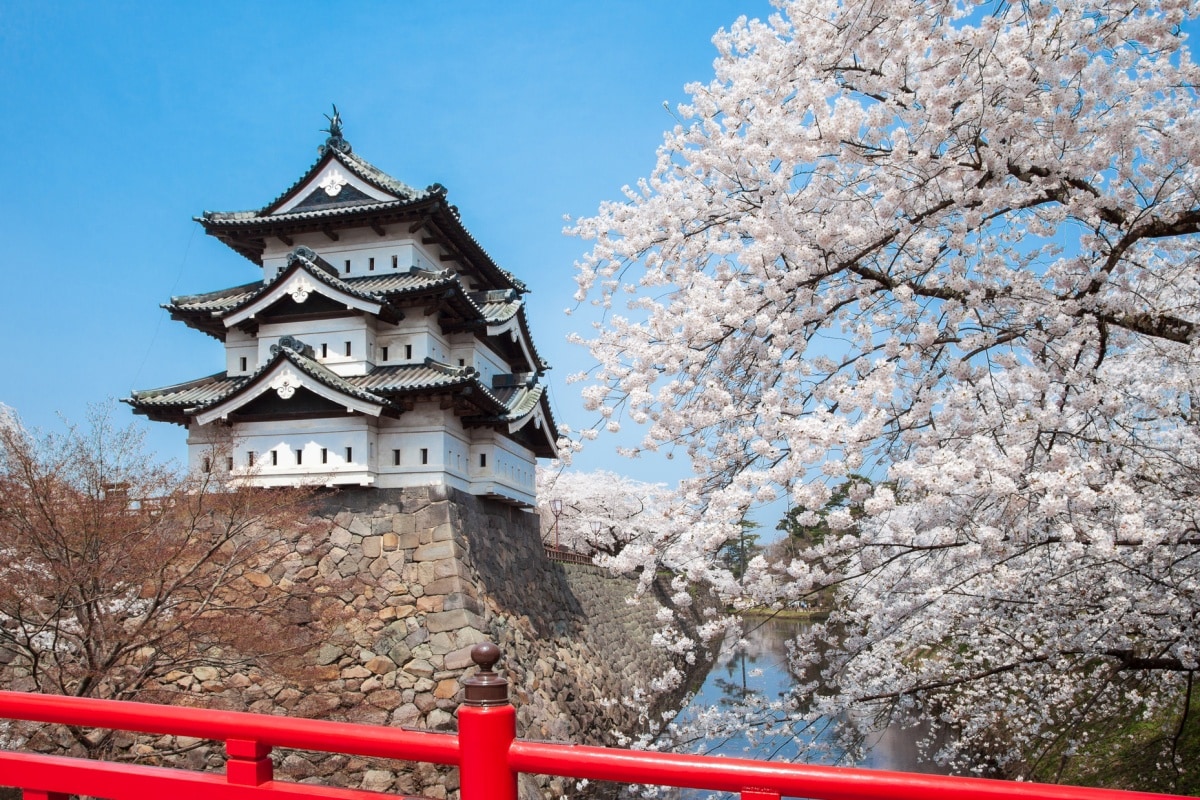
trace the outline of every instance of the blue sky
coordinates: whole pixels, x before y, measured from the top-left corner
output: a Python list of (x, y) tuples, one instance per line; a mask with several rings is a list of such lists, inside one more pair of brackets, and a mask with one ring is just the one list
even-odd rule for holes
[[(567, 2), (431, 2), (334, 4), (306, 2), (106, 3), (0, 2), (0, 142), (6, 155), (6, 188), (0, 192), (0, 234), (5, 245), (4, 283), (0, 296), (0, 341), (4, 342), (0, 401), (16, 408), (28, 425), (56, 429), (59, 415), (82, 421), (88, 404), (209, 374), (223, 368), (221, 344), (170, 319), (158, 306), (171, 296), (213, 290), (257, 279), (254, 265), (208, 236), (191, 219), (203, 211), (259, 208), (274, 198), (313, 164), (331, 103), (337, 103), (356, 153), (415, 187), (442, 182), (474, 235), (498, 263), (527, 282), (534, 339), (552, 366), (553, 399), (559, 420), (575, 426), (590, 422), (566, 376), (586, 365), (589, 356), (564, 338), (583, 323), (562, 313), (572, 303), (574, 264), (586, 244), (562, 235), (563, 215), (585, 216), (651, 170), (662, 131), (674, 124), (661, 103), (686, 100), (683, 85), (712, 76), (712, 34), (742, 15), (763, 17), (772, 11), (766, 0)], [(578, 466), (614, 469), (645, 480), (666, 480), (661, 464), (630, 462), (612, 455), (611, 443), (594, 443)], [(145, 422), (151, 449), (164, 458), (183, 459), (185, 431), (177, 426)]]

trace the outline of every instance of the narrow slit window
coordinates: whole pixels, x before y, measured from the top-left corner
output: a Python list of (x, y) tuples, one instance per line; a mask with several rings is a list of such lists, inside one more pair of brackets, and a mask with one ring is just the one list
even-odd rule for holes
[(421, 464), (428, 464), (428, 457), (429, 453), (428, 448), (421, 448), (420, 452)]
[(301, 466), (302, 462), (303, 452), (300, 448), (295, 450), (296, 458), (296, 464)]
[(321, 343), (321, 358), (328, 358), (328, 347), (327, 343)]
[(271, 466), (278, 466), (278, 451), (272, 449), (271, 454)]
[(240, 357), (240, 370), (244, 372), (247, 371), (248, 365), (248, 361), (247, 357)]
[(487, 457), (486, 453), (480, 453), (480, 468), (487, 468)]
[(348, 341), (345, 344), (345, 354), (347, 357), (351, 356), (352, 350), (352, 343)]
[(412, 344), (405, 344), (405, 360), (411, 360), (413, 355), (412, 350)]
[(256, 455), (255, 451), (247, 451), (247, 465), (252, 468), (255, 464), (256, 459)]
[(392, 255), (391, 259), (392, 261), (392, 268), (397, 269), (399, 265), (398, 262), (398, 255)]
[(393, 465), (398, 467), (401, 463), (401, 451), (398, 449), (393, 449), (392, 453), (393, 457)]
[(234, 460), (232, 456), (226, 456), (226, 472), (232, 472), (234, 467)]
[(328, 448), (321, 448), (321, 463), (324, 464), (328, 463)]
[(353, 461), (353, 447), (345, 447), (345, 462), (349, 463)]
[(389, 349), (388, 346), (381, 346), (381, 360), (386, 362), (388, 359), (388, 353)]
[(368, 267), (369, 271), (375, 271), (375, 257), (370, 257), (368, 261)]
[(205, 474), (211, 472), (211, 460), (206, 456), (202, 461), (202, 470)]
[(344, 262), (344, 273), (349, 274), (351, 270), (351, 262), (348, 258)]

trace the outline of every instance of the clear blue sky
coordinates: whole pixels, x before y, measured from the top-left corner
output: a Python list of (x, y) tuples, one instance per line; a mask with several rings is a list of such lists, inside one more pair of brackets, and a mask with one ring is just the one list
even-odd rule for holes
[[(587, 353), (563, 340), (583, 323), (562, 314), (572, 301), (574, 267), (585, 243), (563, 236), (563, 214), (586, 215), (650, 170), (662, 132), (673, 123), (661, 103), (685, 100), (684, 84), (712, 76), (712, 34), (742, 15), (763, 17), (772, 11), (766, 0), (619, 0), (615, 2), (421, 2), (317, 3), (313, 2), (97, 3), (0, 0), (0, 141), (7, 160), (0, 206), (5, 275), (0, 295), (0, 401), (16, 408), (28, 425), (58, 428), (57, 414), (81, 421), (89, 403), (207, 375), (224, 367), (220, 343), (170, 319), (158, 306), (174, 295), (214, 290), (258, 278), (254, 265), (205, 234), (191, 218), (205, 210), (242, 210), (263, 207), (314, 162), (331, 103), (337, 103), (354, 151), (399, 179), (421, 187), (437, 181), (447, 186), (469, 229), (498, 263), (527, 282), (534, 339), (552, 366), (553, 399), (558, 419), (576, 427), (590, 421), (566, 376), (587, 364)], [(616, 469), (641, 479), (665, 480), (661, 467), (612, 457), (611, 445), (596, 442), (580, 467)], [(145, 421), (151, 448), (163, 458), (183, 459), (185, 432), (180, 427)]]

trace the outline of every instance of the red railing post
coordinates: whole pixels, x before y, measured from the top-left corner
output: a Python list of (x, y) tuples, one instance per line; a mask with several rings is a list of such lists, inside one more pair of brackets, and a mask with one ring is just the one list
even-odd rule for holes
[(226, 767), (226, 779), (228, 783), (254, 786), (273, 780), (273, 766), (270, 758), (271, 746), (257, 741), (246, 739), (228, 739), (226, 743), (227, 762)]
[(508, 682), (491, 670), (500, 657), (500, 649), (492, 643), (481, 643), (472, 648), (471, 658), (480, 668), (478, 673), (464, 681), (464, 701), (458, 711), (460, 758), (460, 784), (461, 800), (517, 800), (517, 775), (508, 765), (509, 750), (516, 736), (515, 710), (508, 700)]

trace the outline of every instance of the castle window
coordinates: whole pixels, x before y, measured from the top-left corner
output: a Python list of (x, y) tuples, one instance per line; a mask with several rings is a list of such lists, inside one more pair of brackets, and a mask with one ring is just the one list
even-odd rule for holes
[(395, 449), (392, 451), (393, 455), (393, 465), (398, 466), (401, 464), (401, 452), (399, 449)]
[(247, 357), (240, 357), (240, 370), (244, 372), (247, 371), (248, 365), (248, 361)]
[(345, 354), (347, 357), (351, 356), (352, 348), (352, 343), (348, 341), (345, 344)]
[(392, 268), (397, 270), (398, 266), (398, 255), (392, 255)]
[(388, 361), (388, 346), (381, 346), (381, 361)]
[(480, 468), (487, 468), (487, 457), (486, 453), (480, 453)]
[(328, 452), (327, 448), (321, 448), (321, 463), (324, 464), (328, 463)]
[(328, 343), (321, 343), (321, 358), (328, 358)]
[(255, 464), (256, 455), (255, 451), (247, 451), (247, 465), (252, 468)]
[(344, 273), (349, 274), (351, 270), (351, 262), (348, 258), (344, 262)]
[(211, 472), (211, 461), (209, 457), (205, 457), (202, 462), (202, 472), (207, 473)]
[(412, 344), (405, 344), (405, 360), (412, 360)]
[(465, 360), (463, 359), (458, 359), (458, 366), (461, 367), (465, 366)]
[(303, 452), (300, 448), (295, 450), (296, 458), (296, 464), (301, 466), (302, 462), (302, 456)]
[(421, 464), (429, 464), (428, 457), (429, 453), (428, 448), (421, 448), (420, 452)]
[(234, 465), (234, 460), (232, 456), (226, 456), (226, 472), (232, 472)]
[(345, 462), (349, 463), (353, 461), (353, 447), (345, 447)]
[(375, 267), (375, 258), (370, 256), (368, 268), (370, 271), (374, 271)]
[(271, 466), (278, 466), (278, 450), (271, 450)]

